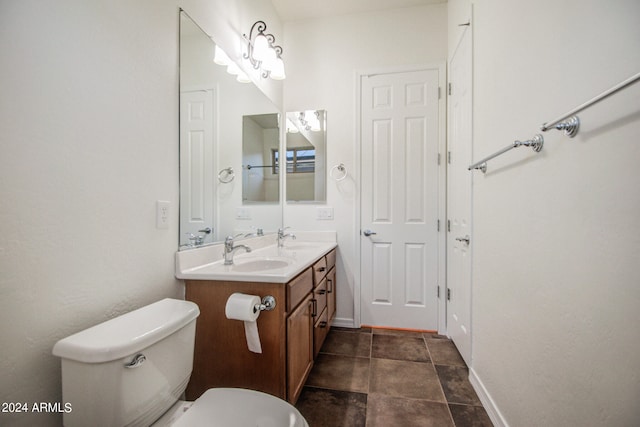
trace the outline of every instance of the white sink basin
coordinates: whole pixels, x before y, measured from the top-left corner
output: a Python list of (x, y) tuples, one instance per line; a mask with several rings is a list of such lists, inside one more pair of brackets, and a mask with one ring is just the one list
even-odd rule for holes
[(284, 242), (284, 247), (278, 247), (274, 235), (260, 237), (253, 239), (249, 239), (244, 243), (253, 249), (251, 253), (241, 253), (234, 255), (234, 265), (225, 265), (222, 256), (224, 245), (218, 244), (195, 249), (178, 252), (176, 259), (176, 277), (180, 279), (191, 280), (231, 281), (276, 283), (286, 283), (311, 266), (322, 256), (337, 246), (335, 232), (299, 232), (297, 240), (288, 240)]
[(242, 272), (253, 272), (251, 273), (266, 271), (288, 267), (292, 262), (291, 260), (277, 259), (265, 258), (263, 259), (258, 259), (244, 260), (241, 262), (236, 261), (231, 267), (231, 271)]

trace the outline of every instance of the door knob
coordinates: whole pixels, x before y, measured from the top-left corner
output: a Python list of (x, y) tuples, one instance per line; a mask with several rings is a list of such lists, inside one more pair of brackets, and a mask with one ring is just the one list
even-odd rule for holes
[(368, 236), (367, 237), (372, 235), (376, 235), (377, 233), (371, 230), (367, 229), (365, 230), (363, 230), (363, 232), (364, 236)]
[(471, 236), (467, 235), (464, 237), (459, 237), (455, 238), (456, 241), (465, 242), (468, 246), (470, 243), (470, 237)]

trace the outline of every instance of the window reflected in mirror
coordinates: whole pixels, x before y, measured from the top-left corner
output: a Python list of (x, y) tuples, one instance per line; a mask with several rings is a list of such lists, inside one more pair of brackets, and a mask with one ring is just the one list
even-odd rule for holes
[(277, 153), (272, 154), (272, 159), (274, 166), (274, 170), (278, 171), (282, 160), (286, 165), (286, 196), (287, 202), (298, 202), (303, 203), (324, 202), (326, 198), (326, 110), (306, 110), (306, 111), (287, 112), (285, 159), (281, 159)]
[(279, 113), (270, 113), (272, 114), (248, 115), (243, 117), (243, 147), (242, 151), (243, 159), (243, 204), (248, 204), (260, 202), (268, 202), (277, 203), (279, 199), (279, 171), (276, 164), (279, 150), (279, 138), (280, 134), (279, 121)]

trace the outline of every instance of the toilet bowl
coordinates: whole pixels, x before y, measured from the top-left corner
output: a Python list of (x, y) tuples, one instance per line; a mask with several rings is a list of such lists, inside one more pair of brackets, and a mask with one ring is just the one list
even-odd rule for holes
[(63, 424), (68, 427), (80, 426), (113, 427), (131, 426), (218, 427), (309, 427), (297, 409), (282, 399), (257, 391), (234, 388), (211, 388), (193, 402), (178, 401), (186, 388), (192, 370), (195, 329), (195, 320), (199, 314), (198, 306), (191, 302), (172, 299), (164, 299), (67, 337), (57, 342), (52, 353), (61, 358), (63, 401), (71, 406), (72, 410), (63, 414)]
[[(297, 410), (286, 402), (273, 396), (257, 391), (234, 388), (212, 388), (207, 391), (185, 410), (175, 416), (166, 424), (154, 424), (153, 427), (162, 427), (166, 426), (177, 427), (205, 426), (218, 427), (236, 426), (283, 427), (308, 427), (307, 423)], [(192, 402), (182, 402), (188, 405)]]

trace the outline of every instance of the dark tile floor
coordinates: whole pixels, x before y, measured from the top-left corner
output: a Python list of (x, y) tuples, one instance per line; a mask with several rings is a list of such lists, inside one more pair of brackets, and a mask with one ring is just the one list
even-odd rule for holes
[(384, 330), (332, 328), (322, 348), (296, 405), (311, 427), (430, 427), (489, 427), (493, 425), (468, 380), (468, 369), (453, 343), (444, 337), (433, 334)]

